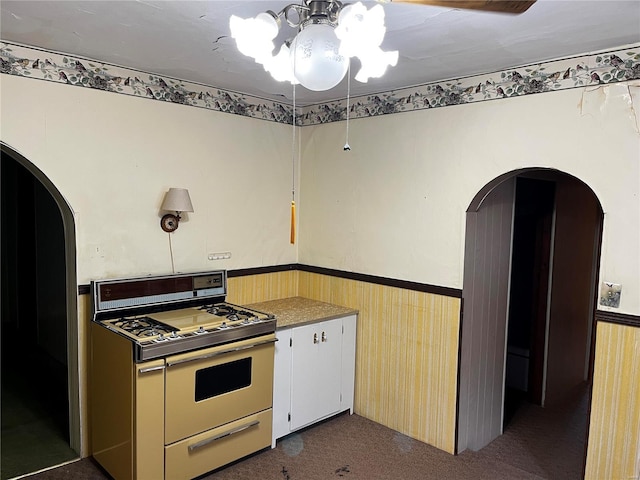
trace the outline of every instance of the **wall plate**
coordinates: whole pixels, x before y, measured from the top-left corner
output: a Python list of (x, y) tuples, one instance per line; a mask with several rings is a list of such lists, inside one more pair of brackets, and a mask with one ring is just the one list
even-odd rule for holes
[(602, 282), (600, 290), (600, 298), (599, 303), (601, 306), (605, 306), (615, 308), (619, 308), (620, 303), (621, 291), (621, 285), (609, 282)]
[(220, 253), (210, 253), (208, 256), (208, 260), (218, 260), (227, 259), (231, 258), (231, 252), (224, 252)]

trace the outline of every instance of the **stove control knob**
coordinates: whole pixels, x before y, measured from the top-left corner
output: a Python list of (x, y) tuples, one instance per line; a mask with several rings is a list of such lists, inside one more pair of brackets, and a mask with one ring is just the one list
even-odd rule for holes
[(205, 329), (201, 326), (200, 326), (197, 332), (200, 333), (205, 333)]
[(227, 326), (226, 322), (222, 322), (219, 328), (220, 328), (222, 329), (227, 328)]

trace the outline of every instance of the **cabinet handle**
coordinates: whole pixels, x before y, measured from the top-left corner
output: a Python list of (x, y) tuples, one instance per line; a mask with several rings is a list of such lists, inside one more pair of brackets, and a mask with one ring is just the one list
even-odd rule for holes
[(187, 446), (190, 452), (197, 449), (202, 447), (210, 443), (235, 434), (243, 431), (255, 426), (259, 425), (260, 421), (256, 420), (252, 422), (235, 428), (226, 432), (210, 438), (201, 441), (195, 444)]
[(327, 340), (326, 334), (323, 330), (321, 337), (321, 341), (323, 342), (326, 342)]
[(313, 339), (313, 343), (315, 344), (319, 343), (318, 341), (318, 337), (317, 333), (314, 333)]

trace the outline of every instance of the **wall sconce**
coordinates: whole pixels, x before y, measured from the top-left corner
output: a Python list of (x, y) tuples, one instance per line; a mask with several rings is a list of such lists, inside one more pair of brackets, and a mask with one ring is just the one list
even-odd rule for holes
[(160, 224), (162, 229), (166, 232), (171, 233), (177, 229), (181, 218), (180, 215), (181, 212), (194, 212), (188, 190), (180, 188), (170, 188), (166, 193), (163, 202), (161, 206), (161, 210), (166, 211), (175, 211), (176, 215), (170, 214), (165, 214), (161, 219)]

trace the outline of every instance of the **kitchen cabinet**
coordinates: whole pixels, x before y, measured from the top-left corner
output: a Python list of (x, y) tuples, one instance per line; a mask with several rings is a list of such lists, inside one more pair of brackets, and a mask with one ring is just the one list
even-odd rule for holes
[(348, 410), (353, 414), (355, 368), (356, 316), (352, 314), (337, 318), (276, 330), (277, 341), (275, 356), (273, 414), (274, 419), (272, 446), (275, 446), (276, 440), (292, 432), (343, 411)]

